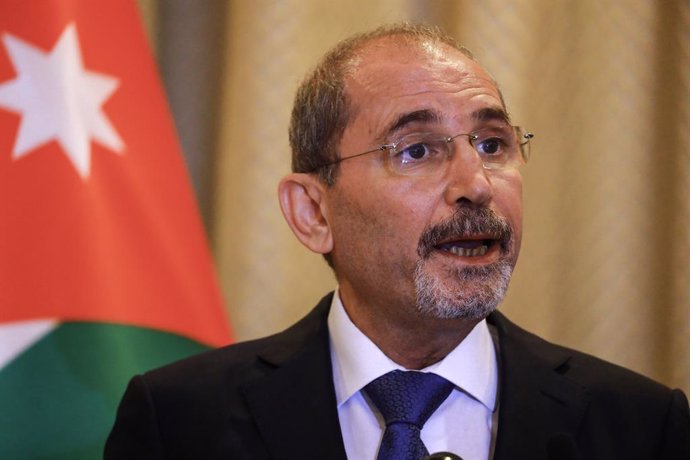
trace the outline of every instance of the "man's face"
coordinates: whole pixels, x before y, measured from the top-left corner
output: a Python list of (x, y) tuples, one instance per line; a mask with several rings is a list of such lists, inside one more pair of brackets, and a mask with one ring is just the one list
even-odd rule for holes
[[(521, 237), (521, 176), (516, 169), (487, 170), (466, 136), (460, 136), (451, 143), (453, 154), (437, 174), (426, 176), (405, 176), (397, 174), (387, 167), (386, 151), (372, 153), (342, 162), (335, 185), (327, 189), (325, 214), (333, 234), (333, 262), (345, 307), (374, 309), (396, 315), (408, 315), (411, 320), (421, 314), (438, 318), (483, 318), (501, 301), (518, 255)], [(506, 122), (507, 117), (498, 91), (488, 74), (470, 59), (448, 46), (435, 44), (401, 46), (386, 39), (365, 46), (346, 82), (346, 90), (352, 103), (353, 115), (339, 145), (339, 156), (347, 157), (391, 143), (408, 134), (428, 132), (451, 136)]]

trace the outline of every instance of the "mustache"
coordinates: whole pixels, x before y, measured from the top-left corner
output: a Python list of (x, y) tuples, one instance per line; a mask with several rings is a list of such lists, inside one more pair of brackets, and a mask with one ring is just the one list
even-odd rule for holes
[(497, 240), (503, 252), (507, 252), (512, 241), (513, 229), (505, 218), (499, 216), (492, 210), (488, 208), (461, 207), (456, 209), (453, 215), (446, 219), (425, 229), (420, 238), (418, 245), (418, 254), (423, 259), (427, 258), (442, 242), (454, 239), (469, 238), (479, 235), (488, 235)]

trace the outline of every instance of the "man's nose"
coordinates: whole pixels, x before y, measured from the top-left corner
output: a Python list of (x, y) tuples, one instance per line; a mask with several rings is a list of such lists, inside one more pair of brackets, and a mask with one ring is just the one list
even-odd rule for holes
[(470, 202), (476, 205), (487, 205), (493, 197), (493, 190), (488, 170), (484, 168), (482, 160), (471, 144), (457, 139), (453, 146), (454, 150), (448, 161), (446, 176), (445, 200), (451, 206), (461, 201)]

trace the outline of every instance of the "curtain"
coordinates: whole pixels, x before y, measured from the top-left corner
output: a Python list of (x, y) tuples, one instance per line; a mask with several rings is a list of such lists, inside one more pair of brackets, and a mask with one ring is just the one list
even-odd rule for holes
[(534, 132), (531, 161), (524, 169), (524, 244), (508, 295), (500, 309), (516, 322), (550, 340), (586, 351), (690, 392), (690, 5), (687, 1), (615, 0), (487, 0), (481, 1), (369, 0), (261, 0), (249, 1), (139, 0), (159, 62), (213, 250), (231, 322), (237, 339), (249, 339), (281, 330), (306, 313), (336, 283), (323, 259), (300, 246), (282, 219), (275, 189), (280, 178), (289, 171), (288, 123), (293, 94), (301, 78), (327, 49), (345, 36), (389, 22), (408, 20), (440, 25), (470, 48), (501, 85), (513, 120)]

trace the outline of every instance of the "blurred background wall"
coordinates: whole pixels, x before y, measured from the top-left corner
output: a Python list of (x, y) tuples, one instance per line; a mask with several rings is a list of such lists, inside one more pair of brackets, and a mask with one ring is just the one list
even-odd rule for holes
[(484, 0), (480, 1), (370, 0), (140, 0), (140, 5), (159, 64), (213, 250), (231, 324), (238, 339), (253, 338), (282, 329), (306, 313), (322, 295), (334, 287), (334, 280), (322, 259), (299, 246), (281, 217), (276, 196), (277, 181), (289, 171), (288, 120), (295, 87), (321, 54), (342, 38), (386, 22), (408, 20), (440, 25), (470, 48), (501, 84), (514, 121), (535, 132), (531, 162), (523, 171), (525, 183), (525, 233), (521, 259), (502, 310), (517, 322), (551, 340), (593, 353), (690, 392), (690, 2), (683, 0)]

